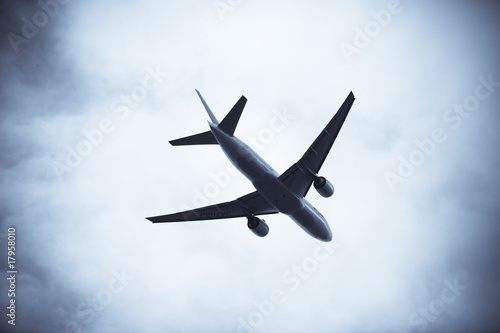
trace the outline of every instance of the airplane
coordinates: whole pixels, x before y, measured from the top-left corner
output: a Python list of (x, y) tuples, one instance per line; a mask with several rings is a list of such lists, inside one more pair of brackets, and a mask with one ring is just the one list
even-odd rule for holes
[(196, 91), (210, 118), (208, 131), (174, 140), (168, 142), (173, 146), (218, 144), (232, 164), (252, 183), (256, 190), (235, 200), (176, 213), (146, 218), (154, 223), (194, 221), (247, 217), (247, 227), (256, 235), (260, 237), (266, 236), (270, 230), (265, 220), (256, 216), (280, 213), (287, 215), (307, 233), (311, 236), (321, 241), (328, 242), (333, 238), (329, 225), (325, 218), (305, 197), (313, 183), (320, 196), (329, 197), (334, 194), (334, 187), (326, 178), (318, 174), (347, 116), (355, 98), (351, 91), (339, 109), (327, 125), (300, 159), (280, 175), (250, 147), (234, 135), (235, 130), (247, 100), (245, 96), (241, 97), (221, 122), (218, 121), (198, 90)]

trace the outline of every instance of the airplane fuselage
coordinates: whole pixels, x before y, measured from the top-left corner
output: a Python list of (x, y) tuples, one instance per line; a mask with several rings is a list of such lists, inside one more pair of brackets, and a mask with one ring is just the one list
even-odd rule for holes
[(328, 241), (332, 240), (332, 233), (326, 220), (320, 212), (307, 201), (304, 197), (300, 197), (283, 184), (279, 178), (279, 174), (249, 146), (235, 136), (228, 135), (217, 126), (209, 122), (210, 127), (213, 134), (225, 154), (231, 162), (246, 178), (250, 180), (258, 192), (275, 208), (280, 212), (287, 215), (305, 231), (310, 235), (322, 241)]

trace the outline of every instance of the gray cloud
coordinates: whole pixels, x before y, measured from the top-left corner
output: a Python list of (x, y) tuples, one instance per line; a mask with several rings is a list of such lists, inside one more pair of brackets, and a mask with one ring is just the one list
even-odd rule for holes
[[(497, 2), (401, 1), (400, 11), (348, 60), (340, 47), (344, 42), (355, 46), (357, 27), (363, 32), (388, 5), (386, 1), (349, 4), (317, 2), (152, 2), (67, 2), (25, 43), (19, 44), (17, 54), (7, 35), (12, 32), (22, 36), (23, 16), (32, 21), (41, 6), (31, 1), (11, 1), (2, 3), (1, 80), (1, 230), (2, 262), (7, 263), (5, 244), (8, 225), (16, 227), (18, 269), (16, 327), (8, 325), (4, 315), (0, 325), (2, 331), (31, 332), (98, 331), (236, 332), (243, 321), (254, 331), (297, 332), (311, 331), (394, 332), (486, 332), (498, 330), (498, 217), (498, 122), (499, 90), (495, 90), (456, 125), (444, 115), (474, 93), (481, 77), (500, 81)], [(329, 219), (337, 246), (328, 253), (284, 216), (267, 217), (272, 232), (261, 240), (248, 231), (243, 220), (152, 226), (143, 217), (178, 210), (195, 203), (197, 194), (226, 168), (227, 160), (217, 147), (170, 148), (167, 140), (204, 130), (206, 115), (193, 90), (198, 87), (220, 119), (242, 93), (250, 99), (235, 135), (247, 139), (266, 127), (275, 110), (287, 110), (295, 116), (259, 153), (280, 172), (300, 157), (351, 89), (358, 98), (321, 172), (336, 186), (336, 195), (327, 201), (312, 191), (307, 197)], [(397, 173), (402, 158), (408, 160), (438, 127), (446, 136), (420, 163), (391, 190), (384, 173)], [(246, 194), (252, 186), (238, 174), (207, 199), (214, 203)], [(163, 74), (140, 102), (129, 104), (123, 99), (139, 89), (151, 71)], [(2, 277), (2, 304), (5, 314), (7, 285)], [(454, 280), (468, 288), (449, 294)], [(272, 293), (281, 291), (283, 302), (274, 303)], [(67, 167), (57, 176), (55, 165)], [(431, 311), (428, 318), (420, 309)]]

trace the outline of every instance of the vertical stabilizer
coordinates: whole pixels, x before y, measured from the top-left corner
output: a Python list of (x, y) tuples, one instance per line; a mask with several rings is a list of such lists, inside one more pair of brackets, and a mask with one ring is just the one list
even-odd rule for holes
[(208, 113), (211, 120), (216, 126), (217, 124), (218, 126), (219, 122), (209, 107), (200, 93), (197, 89), (195, 89), (199, 97), (207, 112)]

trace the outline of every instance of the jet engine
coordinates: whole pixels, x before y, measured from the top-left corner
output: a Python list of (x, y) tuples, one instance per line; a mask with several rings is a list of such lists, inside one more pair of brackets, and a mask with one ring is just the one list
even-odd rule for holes
[(250, 230), (256, 235), (260, 237), (263, 237), (267, 235), (269, 231), (269, 227), (268, 226), (263, 219), (258, 218), (254, 216), (250, 216), (252, 217), (248, 217), (248, 223), (247, 225)]
[(317, 191), (320, 195), (324, 197), (328, 197), (332, 196), (334, 192), (334, 188), (333, 186), (326, 178), (322, 177), (316, 177), (314, 181), (314, 186)]

